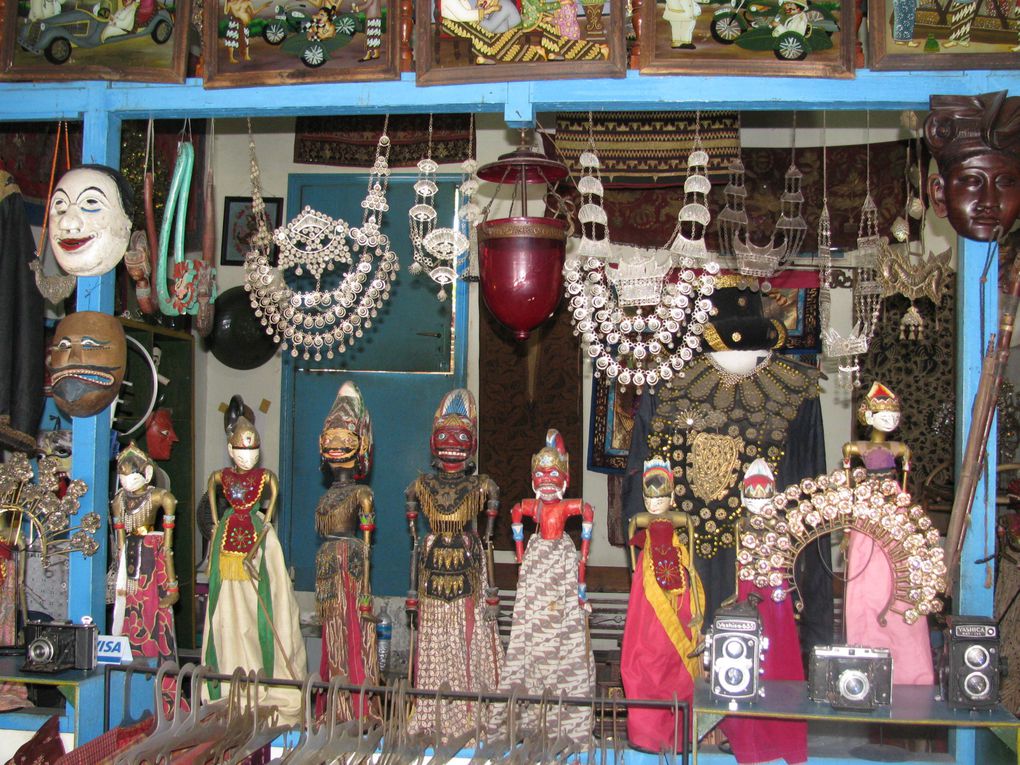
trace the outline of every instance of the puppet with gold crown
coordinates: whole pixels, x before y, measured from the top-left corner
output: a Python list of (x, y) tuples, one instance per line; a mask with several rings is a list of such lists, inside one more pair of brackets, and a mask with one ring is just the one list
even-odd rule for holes
[[(910, 624), (898, 615), (890, 613), (896, 586), (890, 555), (896, 552), (866, 534), (850, 531), (847, 558), (845, 609), (846, 636), (848, 644), (888, 648), (892, 651), (894, 684), (930, 684), (934, 682), (933, 666), (927, 620), (922, 617)], [(867, 471), (863, 481), (878, 483), (884, 480), (895, 480), (906, 493), (911, 454), (905, 443), (888, 440), (888, 435), (898, 428), (901, 417), (900, 398), (881, 382), (874, 382), (858, 408), (859, 424), (872, 428), (869, 441), (850, 441), (843, 446), (844, 468), (849, 471), (858, 459)]]
[[(270, 469), (259, 467), (261, 442), (248, 408), (236, 412), (232, 406), (227, 418), (228, 452), (233, 465), (214, 472), (207, 483), (214, 524), (209, 570), (209, 591), (202, 651), (203, 662), (216, 672), (229, 673), (236, 667), (262, 671), (267, 677), (300, 680), (306, 676), (306, 654), (300, 630), (299, 612), (279, 540), (272, 524), (278, 496), (278, 479)], [(296, 721), (300, 714), (301, 698), (298, 688), (260, 687), (260, 703), (277, 706), (282, 720)], [(216, 700), (226, 693), (221, 683), (209, 683), (208, 696)], [(217, 517), (217, 493), (221, 494), (230, 507), (221, 517)]]
[[(633, 577), (623, 638), (620, 670), (626, 697), (672, 699), (675, 693), (680, 701), (692, 701), (694, 680), (699, 675), (700, 657), (692, 657), (699, 640), (705, 602), (701, 580), (693, 566), (693, 521), (689, 514), (675, 511), (673, 498), (674, 474), (669, 461), (655, 458), (645, 461), (642, 481), (645, 511), (630, 517), (628, 532)], [(683, 739), (676, 729), (678, 722), (672, 710), (634, 707), (628, 709), (627, 732), (631, 746), (657, 752)], [(681, 542), (677, 529), (686, 529), (688, 544)]]
[[(453, 690), (473, 693), (495, 688), (499, 681), (503, 654), (497, 630), (498, 593), (492, 580), (491, 536), (499, 508), (499, 489), (487, 475), (475, 474), (474, 458), (477, 446), (477, 404), (468, 389), (455, 389), (445, 395), (435, 413), (430, 443), (434, 471), (420, 475), (406, 490), (407, 517), (413, 541), (411, 587), (406, 603), (418, 635), (413, 658), (415, 687), (436, 689), (445, 683)], [(475, 702), (459, 701), (442, 704), (441, 714), (435, 698), (419, 697), (409, 725), (413, 732), (435, 732), (441, 723), (443, 736), (449, 740), (476, 728), (478, 711)], [(419, 540), (418, 514), (424, 514), (430, 531)], [(484, 543), (478, 532), (478, 520), (483, 511), (486, 517)]]
[[(320, 456), (332, 474), (333, 482), (317, 504), (315, 521), (317, 533), (325, 539), (316, 556), (316, 603), (322, 626), (322, 651), (320, 674), (324, 681), (341, 674), (354, 684), (378, 685), (378, 663), (373, 605), (370, 584), (370, 561), (372, 534), (375, 528), (374, 496), (370, 487), (364, 483), (371, 469), (372, 453), (372, 432), (371, 419), (359, 389), (352, 381), (346, 381), (341, 386), (320, 434)], [(356, 694), (352, 705), (355, 716), (361, 716), (362, 706)], [(363, 707), (372, 714), (379, 712), (374, 705)]]

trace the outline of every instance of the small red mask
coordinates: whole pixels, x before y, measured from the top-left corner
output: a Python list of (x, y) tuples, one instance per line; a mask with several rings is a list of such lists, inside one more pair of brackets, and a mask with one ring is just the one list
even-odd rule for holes
[(179, 441), (171, 419), (171, 410), (165, 408), (154, 411), (147, 421), (146, 438), (146, 446), (148, 453), (153, 460), (165, 461), (170, 459), (173, 444)]

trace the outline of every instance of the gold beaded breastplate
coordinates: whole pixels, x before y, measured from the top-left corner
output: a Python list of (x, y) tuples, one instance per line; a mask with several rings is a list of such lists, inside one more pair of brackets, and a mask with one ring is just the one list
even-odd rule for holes
[[(722, 548), (734, 546), (733, 524), (741, 512), (739, 488), (741, 476), (754, 459), (762, 456), (775, 472), (785, 451), (789, 427), (804, 400), (818, 397), (818, 370), (775, 356), (765, 366), (743, 378), (720, 371), (703, 355), (690, 365), (684, 379), (658, 391), (658, 403), (648, 434), (649, 455), (669, 460), (674, 467), (677, 510), (689, 513), (695, 521), (695, 550), (702, 558), (711, 558)], [(687, 530), (679, 529), (682, 544), (687, 545)]]
[(480, 539), (469, 525), (484, 508), (485, 497), (483, 493), (484, 476), (460, 476), (448, 477), (436, 473), (419, 476), (414, 486), (414, 492), (433, 533), (422, 552), (420, 586), (422, 595), (450, 602), (470, 596), (480, 590), (482, 550)]
[(368, 486), (351, 482), (333, 484), (320, 499), (316, 510), (315, 521), (316, 529), (320, 536), (355, 536), (359, 529), (362, 504), (366, 500), (371, 508), (373, 495), (371, 490)]

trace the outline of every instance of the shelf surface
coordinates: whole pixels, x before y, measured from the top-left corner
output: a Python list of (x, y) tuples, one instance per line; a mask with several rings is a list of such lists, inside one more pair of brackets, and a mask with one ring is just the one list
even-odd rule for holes
[(727, 701), (712, 699), (707, 682), (700, 680), (695, 684), (694, 709), (695, 714), (705, 714), (805, 720), (821, 719), (843, 721), (854, 723), (885, 723), (964, 727), (1020, 727), (1020, 721), (1000, 705), (987, 711), (952, 710), (947, 703), (935, 699), (935, 686), (893, 685), (892, 705), (872, 710), (835, 710), (825, 703), (817, 703), (807, 699), (807, 683), (791, 681), (764, 681), (765, 697), (753, 704), (741, 703), (734, 709), (730, 708)]

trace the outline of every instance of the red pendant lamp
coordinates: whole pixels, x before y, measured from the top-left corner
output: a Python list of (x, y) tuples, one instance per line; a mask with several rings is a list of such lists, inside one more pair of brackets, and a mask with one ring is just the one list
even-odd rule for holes
[(514, 198), (520, 202), (522, 214), (509, 217), (483, 221), (478, 228), (479, 268), (482, 297), (490, 312), (520, 340), (528, 339), (530, 331), (553, 315), (562, 294), (562, 273), (565, 257), (567, 226), (565, 221), (550, 217), (527, 215), (528, 186), (534, 184), (554, 185), (567, 176), (567, 166), (525, 147), (523, 130), (521, 147), (480, 168), (477, 174), (480, 179), (500, 184), (514, 184), (516, 188)]

